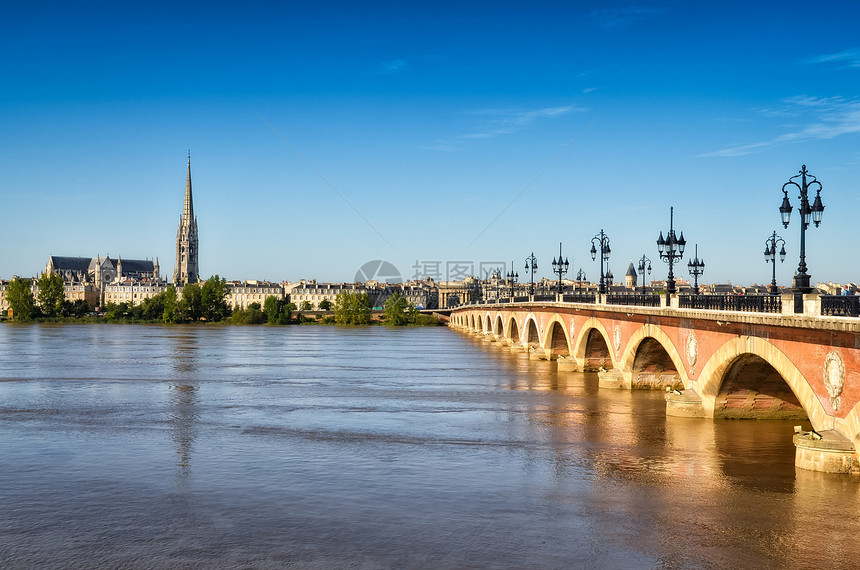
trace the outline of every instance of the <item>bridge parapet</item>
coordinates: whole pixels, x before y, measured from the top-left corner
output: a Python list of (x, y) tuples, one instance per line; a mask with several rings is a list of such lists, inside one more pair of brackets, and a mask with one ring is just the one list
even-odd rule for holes
[(729, 314), (739, 313), (780, 315), (793, 318), (838, 318), (830, 322), (840, 329), (845, 330), (839, 323), (844, 323), (843, 319), (855, 319), (860, 316), (860, 296), (837, 296), (813, 294), (753, 295), (707, 295), (677, 294), (669, 296), (656, 294), (624, 293), (601, 294), (580, 292), (572, 294), (544, 294), (493, 299), (472, 302), (448, 309), (454, 311), (477, 307), (509, 308), (513, 306), (529, 306), (537, 304), (541, 306), (594, 305), (607, 308), (612, 306), (619, 307), (651, 308), (661, 310), (661, 314), (673, 314), (672, 311), (695, 311), (696, 316), (711, 313)]

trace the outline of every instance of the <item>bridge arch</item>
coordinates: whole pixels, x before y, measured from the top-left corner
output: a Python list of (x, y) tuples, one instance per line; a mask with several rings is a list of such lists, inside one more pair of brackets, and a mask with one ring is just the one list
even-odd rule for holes
[(501, 314), (499, 313), (496, 318), (494, 327), (493, 334), (499, 337), (503, 336), (504, 332), (504, 328), (503, 321)]
[[(649, 350), (653, 355), (655, 343), (662, 348), (678, 375), (680, 383), (685, 388), (690, 387), (691, 381), (678, 351), (671, 339), (659, 326), (651, 324), (645, 324), (631, 336), (620, 362), (620, 367), (624, 374), (630, 374), (631, 385), (635, 385), (637, 380), (634, 376), (642, 366), (643, 350)], [(661, 386), (653, 386), (661, 389), (667, 386), (678, 388), (666, 379)]]
[(610, 348), (611, 344), (610, 337), (605, 327), (598, 319), (591, 317), (580, 327), (574, 347), (574, 355), (577, 362), (582, 364), (584, 368), (592, 368), (596, 365), (596, 361), (589, 364), (589, 360), (595, 360), (593, 353), (589, 354), (589, 350), (593, 351), (597, 348), (596, 344), (601, 338), (604, 350), (600, 350), (601, 355), (600, 359), (605, 361), (609, 366), (602, 365), (603, 368), (614, 368), (616, 365), (613, 352)]
[(530, 312), (525, 321), (522, 339), (523, 344), (538, 346), (541, 346), (539, 327), (536, 318)]
[(570, 355), (570, 338), (563, 321), (558, 314), (554, 314), (550, 319), (545, 329), (542, 346), (552, 352), (552, 357), (562, 356), (567, 357)]
[(511, 315), (509, 318), (506, 333), (507, 338), (511, 340), (514, 343), (521, 343), (522, 341), (520, 336), (520, 332), (515, 315)]
[(724, 383), (737, 365), (761, 360), (774, 369), (788, 386), (815, 429), (832, 429), (832, 418), (829, 418), (821, 402), (804, 376), (787, 355), (770, 342), (762, 338), (747, 336), (741, 336), (729, 341), (719, 348), (703, 367), (698, 383), (699, 393), (702, 399), (706, 415), (713, 418), (717, 401)]

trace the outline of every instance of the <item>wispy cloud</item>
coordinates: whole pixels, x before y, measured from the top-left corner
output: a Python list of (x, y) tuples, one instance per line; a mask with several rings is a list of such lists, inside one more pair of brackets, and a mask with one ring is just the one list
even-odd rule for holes
[(575, 112), (586, 112), (587, 108), (570, 105), (559, 107), (550, 107), (530, 110), (504, 109), (487, 109), (474, 112), (476, 116), (481, 117), (479, 124), (474, 132), (461, 135), (460, 139), (485, 139), (514, 133), (529, 127), (542, 119), (554, 119)]
[(405, 60), (395, 59), (396, 60), (383, 61), (370, 66), (370, 72), (374, 74), (387, 75), (398, 73), (409, 68), (409, 64)]
[(790, 116), (798, 118), (798, 124), (788, 132), (766, 140), (736, 145), (701, 155), (703, 157), (729, 157), (747, 155), (768, 147), (806, 141), (831, 139), (845, 135), (860, 134), (860, 100), (841, 97), (812, 97), (803, 95), (783, 100), (784, 109), (764, 109), (761, 113), (770, 116)]
[(590, 111), (588, 108), (572, 105), (554, 107), (548, 107), (536, 109), (484, 109), (470, 112), (471, 116), (477, 118), (472, 131), (448, 140), (440, 140), (432, 144), (421, 147), (426, 150), (449, 152), (455, 152), (463, 149), (471, 141), (494, 138), (499, 136), (510, 135), (529, 128), (543, 120), (550, 120), (573, 113)]
[(806, 59), (801, 61), (801, 63), (812, 65), (819, 64), (826, 64), (835, 63), (842, 64), (842, 67), (849, 68), (860, 68), (860, 49), (854, 48), (842, 52), (831, 54), (827, 54)]
[(627, 27), (641, 20), (655, 15), (664, 13), (667, 9), (639, 6), (630, 6), (618, 8), (610, 8), (595, 10), (590, 13), (589, 17), (600, 25), (605, 28), (618, 28)]

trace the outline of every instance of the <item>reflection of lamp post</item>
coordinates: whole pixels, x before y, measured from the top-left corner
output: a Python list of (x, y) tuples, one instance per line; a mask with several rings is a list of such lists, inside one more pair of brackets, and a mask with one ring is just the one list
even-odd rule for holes
[(525, 263), (525, 270), (531, 273), (530, 282), (530, 295), (534, 295), (534, 273), (538, 267), (536, 258), (532, 252), (530, 256), (526, 258)]
[(562, 276), (568, 272), (569, 266), (569, 261), (566, 259), (562, 260), (562, 244), (560, 241), (559, 254), (558, 261), (554, 257), (552, 264), (553, 272), (559, 274), (558, 289), (558, 293), (561, 294), (563, 293), (563, 289)]
[[(784, 227), (788, 228), (792, 207), (789, 202), (786, 186), (791, 185), (795, 186), (800, 192), (799, 198), (801, 202), (799, 210), (801, 217), (801, 223), (800, 260), (797, 274), (794, 278), (793, 286), (796, 291), (805, 293), (812, 290), (805, 260), (805, 232), (811, 220), (817, 228), (821, 222), (824, 206), (820, 197), (822, 186), (813, 175), (809, 174), (803, 164), (800, 173), (790, 178), (788, 182), (783, 185), (784, 199), (779, 209)], [(813, 185), (817, 185), (817, 190), (814, 202), (811, 207), (808, 198), (808, 190)], [(801, 176), (801, 185), (793, 180)]]
[(594, 246), (599, 245), (600, 259), (600, 278), (598, 291), (601, 295), (606, 292), (606, 277), (603, 270), (604, 262), (608, 262), (611, 251), (609, 243), (609, 239), (602, 229), (592, 240), (591, 256), (594, 261), (599, 250)]
[(511, 291), (511, 297), (515, 296), (515, 287), (518, 277), (518, 273), (515, 273), (513, 267), (513, 260), (511, 263), (511, 268), (510, 272), (506, 276), (510, 283)]
[(776, 270), (775, 266), (776, 256), (776, 244), (782, 244), (779, 253), (781, 263), (784, 262), (786, 256), (785, 243), (784, 239), (777, 235), (775, 230), (772, 235), (767, 239), (764, 254), (766, 262), (771, 262), (773, 265), (773, 271), (772, 282), (769, 288), (769, 292), (776, 295), (779, 291), (776, 281)]
[(670, 227), (665, 240), (661, 231), (657, 241), (658, 251), (661, 259), (669, 264), (669, 271), (667, 281), (667, 294), (670, 295), (676, 292), (673, 268), (674, 263), (682, 259), (686, 243), (682, 231), (680, 238), (676, 238), (675, 232), (673, 226), (673, 206), (670, 209)]
[(580, 290), (582, 286), (582, 281), (586, 280), (587, 279), (586, 275), (583, 271), (581, 267), (576, 274), (576, 278), (579, 288)]
[(703, 274), (705, 266), (704, 261), (699, 259), (697, 255), (697, 243), (695, 249), (694, 259), (688, 261), (688, 271), (694, 278), (694, 285), (693, 290), (694, 294), (699, 294), (698, 277)]
[(649, 277), (652, 270), (651, 261), (644, 253), (642, 257), (639, 261), (638, 266), (640, 275), (643, 277), (642, 290), (643, 295), (646, 291), (646, 285), (645, 272), (647, 271)]

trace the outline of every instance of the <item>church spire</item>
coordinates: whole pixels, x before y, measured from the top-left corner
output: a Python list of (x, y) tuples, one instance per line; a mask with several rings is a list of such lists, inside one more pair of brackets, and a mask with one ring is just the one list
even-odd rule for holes
[(184, 208), (183, 209), (183, 216), (188, 220), (194, 220), (193, 211), (193, 205), (192, 192), (191, 177), (190, 154), (190, 149), (188, 152), (187, 173)]
[(174, 284), (196, 283), (199, 279), (198, 268), (198, 236), (197, 223), (193, 211), (190, 158), (190, 149), (188, 155), (186, 186), (184, 206), (177, 233), (176, 264), (173, 277)]

